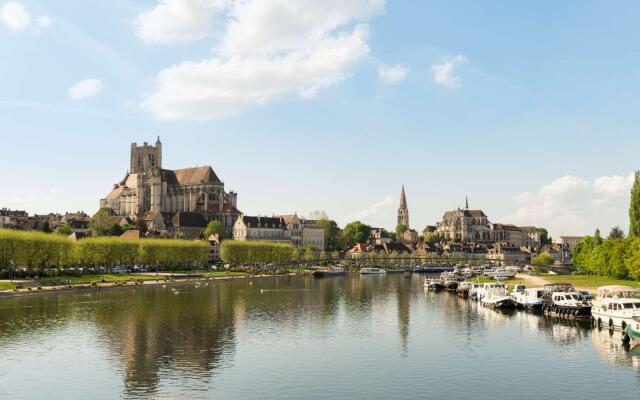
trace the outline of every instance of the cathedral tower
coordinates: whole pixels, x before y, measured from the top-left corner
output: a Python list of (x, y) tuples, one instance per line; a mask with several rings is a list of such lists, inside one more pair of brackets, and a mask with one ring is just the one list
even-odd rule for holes
[(151, 146), (146, 141), (142, 146), (138, 146), (135, 142), (131, 144), (130, 173), (132, 174), (137, 173), (150, 172), (157, 168), (158, 170), (162, 168), (162, 146), (159, 137), (158, 138), (155, 146)]
[(400, 199), (400, 205), (398, 209), (397, 220), (397, 224), (399, 225), (401, 224), (409, 227), (409, 213), (405, 193), (404, 186), (402, 186), (401, 194)]

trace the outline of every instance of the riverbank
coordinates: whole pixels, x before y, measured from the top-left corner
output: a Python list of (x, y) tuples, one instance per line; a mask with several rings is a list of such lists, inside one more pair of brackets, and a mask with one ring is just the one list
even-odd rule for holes
[(533, 276), (526, 274), (517, 274), (517, 277), (522, 280), (525, 285), (533, 287), (540, 287), (552, 283), (567, 283), (571, 284), (579, 290), (585, 290), (595, 294), (597, 287), (609, 285), (621, 285), (628, 286), (640, 289), (638, 281), (632, 281), (593, 275), (574, 274), (566, 275), (551, 275), (549, 274)]
[[(186, 283), (232, 280), (233, 279), (242, 279), (292, 276), (299, 275), (299, 273), (269, 274), (250, 275), (246, 273), (239, 272), (205, 273), (197, 275), (191, 275), (183, 274), (179, 276), (174, 273), (169, 273), (165, 272), (160, 274), (151, 273), (147, 274), (135, 274), (144, 276), (146, 279), (136, 279), (126, 280), (126, 275), (116, 276), (123, 279), (116, 281), (109, 281), (105, 282), (93, 281), (89, 283), (76, 283), (60, 285), (41, 286), (17, 289), (0, 290), (0, 298), (10, 298), (49, 294), (65, 292), (87, 292), (112, 289), (142, 286), (157, 285), (178, 285)], [(101, 275), (88, 275), (84, 277), (95, 277)]]

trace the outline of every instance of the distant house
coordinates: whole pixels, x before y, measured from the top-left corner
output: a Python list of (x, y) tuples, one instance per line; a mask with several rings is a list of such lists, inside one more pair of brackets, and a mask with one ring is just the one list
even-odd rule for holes
[(219, 261), (221, 258), (220, 254), (220, 250), (221, 240), (219, 235), (217, 234), (213, 234), (209, 236), (208, 241), (210, 245), (209, 262), (213, 263)]

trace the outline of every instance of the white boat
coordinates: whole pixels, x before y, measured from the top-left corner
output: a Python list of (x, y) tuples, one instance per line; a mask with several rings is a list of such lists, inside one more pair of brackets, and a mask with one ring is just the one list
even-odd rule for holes
[(386, 274), (386, 272), (384, 269), (371, 267), (360, 268), (360, 274)]
[(505, 268), (496, 268), (489, 270), (485, 270), (483, 274), (488, 277), (492, 278), (501, 277), (506, 278), (510, 278), (515, 277), (516, 273), (516, 271), (504, 269)]
[(523, 285), (519, 284), (514, 287), (510, 295), (512, 299), (516, 302), (519, 307), (525, 308), (531, 310), (541, 310), (543, 305), (544, 290), (542, 287), (532, 288), (527, 288)]
[(458, 286), (458, 282), (457, 277), (455, 273), (447, 272), (445, 272), (441, 274), (441, 279), (445, 289), (450, 291), (454, 291), (456, 290)]
[(627, 286), (613, 285), (598, 287), (595, 300), (593, 300), (592, 315), (598, 324), (604, 324), (612, 328), (620, 328), (624, 330), (628, 325), (634, 326), (634, 318), (640, 318), (640, 293), (635, 289)]
[(438, 291), (442, 290), (445, 288), (444, 284), (441, 279), (431, 278), (425, 278), (424, 285), (424, 287), (428, 288), (429, 290)]
[(506, 293), (506, 285), (502, 283), (496, 282), (495, 283), (485, 283), (479, 288), (475, 290), (473, 298), (477, 300), (481, 300), (488, 295), (490, 291), (494, 290), (498, 290), (502, 289)]
[(545, 315), (563, 318), (591, 318), (591, 312), (592, 304), (581, 295), (571, 284), (555, 283), (544, 285), (544, 291), (543, 312)]
[[(485, 292), (480, 301), (483, 306), (490, 308), (498, 309), (509, 308), (516, 308), (517, 304), (509, 295), (509, 294), (504, 286), (496, 286), (498, 285), (485, 288)], [(496, 285), (494, 284), (488, 284), (491, 285)]]

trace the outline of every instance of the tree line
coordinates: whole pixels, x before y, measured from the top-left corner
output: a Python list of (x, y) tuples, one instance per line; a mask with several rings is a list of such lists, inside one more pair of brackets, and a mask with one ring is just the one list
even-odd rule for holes
[(5, 271), (10, 269), (25, 268), (30, 272), (39, 272), (47, 269), (77, 266), (95, 267), (102, 266), (106, 267), (143, 265), (159, 269), (164, 269), (207, 264), (210, 247), (207, 242), (164, 239), (123, 239), (111, 237), (88, 238), (75, 242), (65, 237), (38, 232), (29, 232), (0, 229), (0, 268)]

